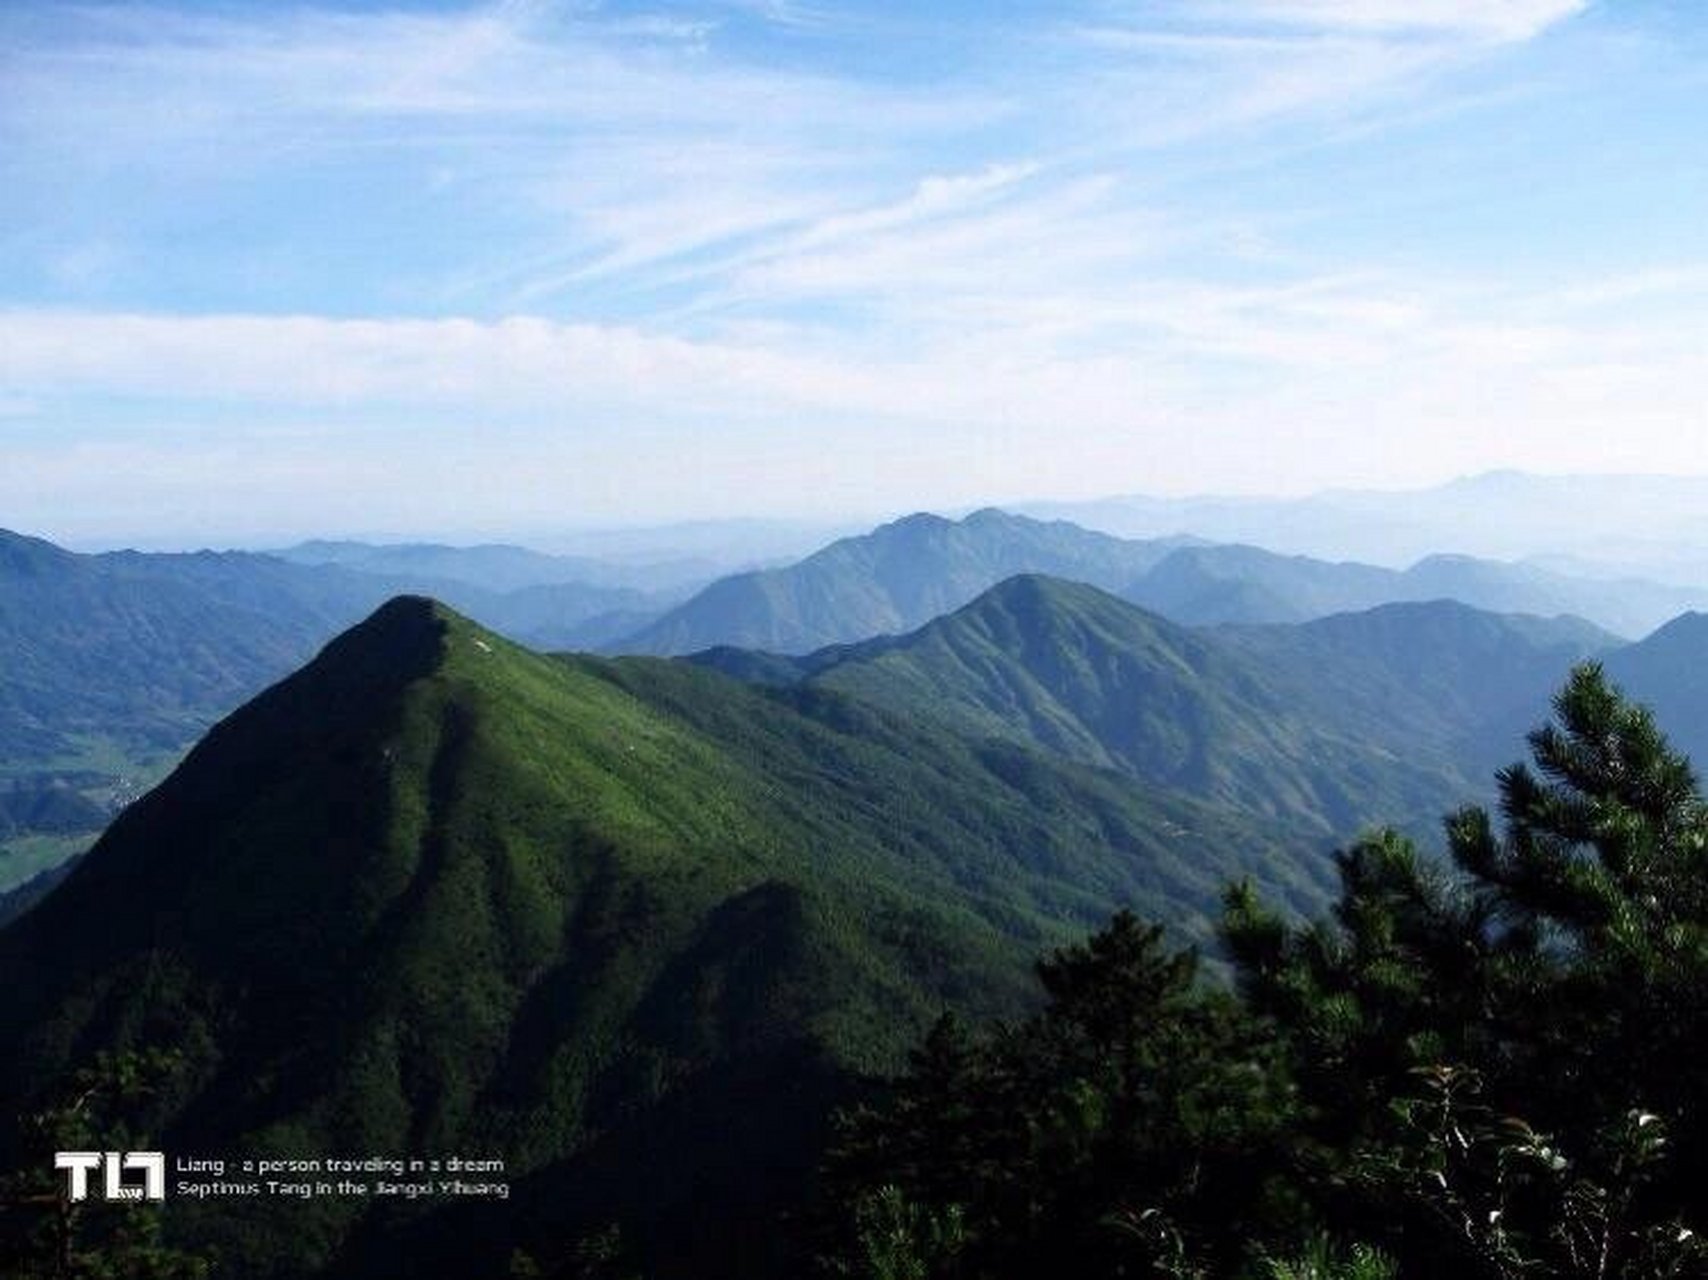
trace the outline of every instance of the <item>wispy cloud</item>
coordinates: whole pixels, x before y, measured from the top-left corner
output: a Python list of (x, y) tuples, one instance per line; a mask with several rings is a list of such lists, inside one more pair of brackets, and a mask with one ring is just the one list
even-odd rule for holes
[(1476, 39), (1519, 40), (1530, 39), (1554, 24), (1584, 11), (1588, 0), (1354, 0), (1235, 0), (1229, 4), (1210, 0), (1199, 7), (1200, 14), (1231, 21), (1258, 22), (1325, 30), (1442, 34)]
[[(906, 19), (769, 0), (710, 0), (643, 11), (608, 5), (512, 3), (414, 10), (102, 6), (0, 12), (4, 208), (0, 208), (0, 402), (30, 405), (32, 440), (54, 427), (104, 450), (188, 448), (217, 472), (217, 430), (256, 440), (250, 421), (316, 423), (316, 445), (377, 475), (376, 444), (433, 435), (424, 457), (469, 461), (442, 426), (455, 418), (535, 452), (632, 437), (735, 483), (757, 474), (834, 485), (837, 459), (875, 494), (911, 475), (969, 498), (1050, 488), (1306, 484), (1500, 463), (1620, 412), (1621, 437), (1666, 452), (1704, 370), (1701, 343), (1632, 314), (1634, 301), (1700, 310), (1699, 252), (1683, 237), (1656, 263), (1637, 246), (1586, 274), (1566, 253), (1509, 266), (1548, 210), (1480, 212), (1482, 200), (1524, 205), (1521, 179), (1456, 169), (1484, 114), (1543, 144), (1558, 128), (1524, 92), (1541, 80), (1563, 101), (1582, 73), (1550, 52), (1582, 30), (1583, 0), (1090, 0), (1039, 14), (981, 13), (953, 49)], [(319, 473), (275, 440), (277, 483), (308, 486)], [(884, 439), (870, 461), (825, 442)], [(734, 460), (726, 472), (693, 450), (714, 439)], [(71, 484), (38, 448), (27, 465)], [(1613, 448), (1591, 431), (1569, 449)]]
[(1308, 115), (1339, 116), (1362, 124), (1414, 110), (1418, 95), (1504, 46), (1524, 43), (1584, 10), (1583, 0), (1219, 0), (1116, 6), (1096, 22), (1071, 28), (1074, 39), (1105, 56), (1087, 85), (1087, 99), (1126, 104), (1120, 136), (1152, 147), (1175, 145), (1231, 129), (1245, 129)]
[(1692, 299), (1698, 302), (1708, 301), (1708, 265), (1674, 265), (1589, 279), (1562, 289), (1549, 300), (1554, 306), (1568, 308), (1597, 308), (1632, 302), (1652, 302), (1658, 299)]
[[(1015, 247), (1003, 190), (1026, 178), (1029, 198), (1076, 205), (1097, 176), (1124, 166), (1131, 147), (1179, 148), (1211, 134), (1317, 110), (1365, 110), (1449, 66), (1462, 50), (1408, 37), (1420, 29), (1474, 40), (1538, 30), (1577, 7), (1571, 0), (1471, 0), (1423, 6), (1330, 0), (1254, 0), (1250, 3), (1146, 6), (1139, 19), (1068, 28), (1095, 56), (1090, 62), (907, 84), (761, 64), (719, 45), (721, 11), (639, 15), (521, 3), (430, 13), (276, 10), (249, 15), (151, 8), (78, 8), (57, 27), (16, 20), (1, 120), (30, 151), (78, 155), (91, 167), (145, 154), (156, 180), (214, 195), (283, 168), (339, 183), (329, 199), (420, 181), (437, 200), (496, 200), (482, 215), (508, 234), (504, 245), (466, 246), (415, 284), (418, 297), (488, 308), (562, 304), (599, 280), (626, 292), (690, 280), (751, 305), (756, 286), (832, 277), (832, 254), (866, 259), (859, 292), (918, 291), (920, 258), (896, 246), (907, 225), (959, 218), (921, 253), (958, 244)], [(1111, 231), (1152, 214), (1108, 186)], [(788, 24), (814, 19), (806, 10), (759, 3), (766, 16)]]
[[(554, 322), (524, 315), (500, 320), (334, 320), (309, 316), (175, 316), (32, 310), (0, 312), (0, 388), (21, 399), (96, 394), (179, 402), (263, 403), (309, 410), (375, 406), (563, 412), (567, 420), (616, 408), (637, 421), (683, 414), (716, 421), (739, 403), (743, 415), (787, 419), (803, 410), (922, 421), (1002, 418), (1045, 429), (1070, 406), (1077, 421), (1111, 428), (1147, 420), (1135, 397), (1153, 393), (1202, 396), (1219, 375), (1263, 389), (1284, 380), (1401, 385), (1420, 380), (1471, 389), (1499, 383), (1513, 389), (1593, 368), (1650, 376), (1658, 386), (1687, 367), (1708, 365), (1708, 348), (1688, 331), (1666, 336), (1619, 319), (1568, 322), (1551, 288), (1532, 293), (1369, 272), (1255, 285), (1160, 277), (1141, 287), (1018, 295), (952, 282), (921, 345), (825, 343), (810, 326), (756, 326), (720, 339), (691, 339), (625, 326)], [(1681, 269), (1666, 281), (1609, 282), (1605, 295), (1703, 277)]]
[[(486, 202), (477, 215), (506, 229), (508, 241), (479, 248), (459, 262), (436, 261), (422, 294), (460, 284), (464, 304), (483, 287), (507, 305), (536, 300), (588, 279), (605, 279), (864, 209), (1013, 108), (980, 86), (881, 86), (822, 72), (784, 70), (708, 53), (719, 19), (608, 14), (599, 8), (505, 4), (429, 15), (285, 9), (242, 16), (162, 9), (93, 8), (70, 11), (69, 31), (21, 22), (11, 39), (0, 123), (27, 154), (76, 157), (79, 167), (123, 171), (144, 156), (152, 179), (138, 191), (146, 203), (170, 200), (155, 183), (215, 200), (271, 173), (301, 171), (339, 200), (389, 194), (427, 168), (436, 199)], [(812, 20), (804, 9), (766, 5), (766, 17), (791, 25)], [(169, 204), (155, 213), (162, 222), (179, 215)], [(925, 180), (920, 199), (941, 195)]]

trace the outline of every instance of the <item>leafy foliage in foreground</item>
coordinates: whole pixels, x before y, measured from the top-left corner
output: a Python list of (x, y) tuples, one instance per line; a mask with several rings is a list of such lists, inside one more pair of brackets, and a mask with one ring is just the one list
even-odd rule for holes
[[(935, 1026), (886, 1108), (856, 1113), (832, 1160), (835, 1181), (852, 1186), (850, 1200), (868, 1220), (875, 1214), (920, 1244), (951, 1221), (959, 1225), (952, 1250), (936, 1239), (930, 1249), (945, 1265), (926, 1274), (965, 1276), (1044, 1274), (1066, 1257), (1087, 1274), (1112, 1274), (1142, 1258), (1154, 1264), (1228, 1231), (1236, 1244), (1267, 1198), (1264, 1152), (1280, 1137), (1289, 1103), (1287, 1081), (1277, 1054), (1231, 997), (1198, 989), (1194, 956), (1169, 951), (1161, 932), (1124, 913), (1087, 944), (1056, 952), (1037, 967), (1050, 1004), (1039, 1016), (981, 1041), (951, 1018)], [(856, 1219), (857, 1250), (871, 1252), (872, 1221)]]
[(1271, 913), (1248, 886), (1230, 892), (1225, 932), (1238, 973), (1235, 995), (1194, 985), (1192, 956), (1169, 952), (1157, 932), (1124, 915), (1087, 945), (1056, 953), (1038, 968), (1050, 1004), (1033, 1020), (980, 1037), (940, 1023), (883, 1106), (854, 1113), (829, 1169), (848, 1211), (832, 1225), (831, 1271), (860, 1277), (1192, 1276), (1629, 1277), (1704, 1275), (1708, 1254), (1698, 1234), (1708, 1210), (1708, 816), (1686, 761), (1670, 749), (1646, 711), (1622, 700), (1594, 666), (1582, 666), (1556, 699), (1557, 722), (1532, 734), (1534, 762), (1501, 773), (1502, 823), (1473, 807), (1448, 820), (1452, 870), (1428, 862), (1393, 832), (1373, 834), (1341, 857), (1342, 891), (1331, 920), (1300, 928)]
[[(98, 1197), (74, 1204), (63, 1197), (58, 1177), (44, 1159), (0, 1177), (0, 1275), (17, 1280), (205, 1280), (211, 1273), (212, 1259), (168, 1246), (162, 1242), (163, 1206), (113, 1205)], [(66, 1079), (59, 1093), (26, 1118), (26, 1129), (41, 1153), (64, 1150), (100, 1150), (103, 1146), (134, 1147), (126, 1122), (140, 1100), (157, 1091), (178, 1069), (178, 1055), (164, 1049), (142, 1052), (104, 1053)]]

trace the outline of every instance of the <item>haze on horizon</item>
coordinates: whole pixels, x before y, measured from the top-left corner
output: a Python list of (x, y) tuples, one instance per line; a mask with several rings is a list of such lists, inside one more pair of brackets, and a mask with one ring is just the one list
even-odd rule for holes
[(225, 544), (292, 532), (429, 531), (442, 535), (751, 516), (827, 520), (915, 509), (1138, 492), (1299, 494), (1332, 487), (1411, 489), (1501, 467), (1548, 473), (1708, 474), (1708, 134), (1708, 20), (1697, 5), (1656, 0), (1093, 0), (1004, 7), (764, 0), (269, 5), (184, 1), (139, 7), (42, 4), (0, 10), (0, 526), (87, 544), (125, 538)]

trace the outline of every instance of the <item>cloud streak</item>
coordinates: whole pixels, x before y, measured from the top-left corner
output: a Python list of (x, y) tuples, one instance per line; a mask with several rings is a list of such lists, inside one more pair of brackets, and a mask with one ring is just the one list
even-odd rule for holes
[[(0, 214), (0, 452), (14, 473), (63, 490), (80, 469), (51, 464), (42, 439), (155, 460), (134, 470), (161, 487), (174, 448), (210, 476), (253, 441), (277, 483), (305, 495), (345, 458), (351, 475), (383, 475), (380, 453), (406, 440), (433, 467), (476, 466), (455, 425), (603, 478), (589, 490), (695, 497), (695, 484), (662, 474), (679, 458), (726, 485), (846, 484), (864, 502), (978, 499), (1008, 492), (1400, 482), (1564, 451), (1616, 459), (1638, 442), (1679, 463), (1705, 356), (1678, 315), (1700, 314), (1701, 253), (1687, 242), (1582, 268), (1562, 250), (1519, 269), (1545, 207), (1503, 223), (1500, 201), (1524, 204), (1521, 177), (1455, 170), (1474, 143), (1442, 120), (1501, 121), (1547, 158), (1545, 107), (1581, 88), (1588, 15), (1581, 0), (1242, 0), (1064, 6), (1046, 18), (969, 20), (952, 57), (920, 22), (738, 0), (646, 14), (599, 5), (509, 4), (417, 11), (96, 7), (1, 15), (1, 180), (15, 196)], [(310, 426), (324, 458), (308, 461), (255, 424)], [(1634, 314), (1639, 303), (1670, 308), (1666, 326)]]
[(1239, 20), (1322, 30), (1444, 35), (1477, 40), (1519, 41), (1533, 38), (1550, 27), (1584, 11), (1588, 0), (1428, 0), (1427, 4), (1412, 0), (1246, 0), (1238, 4), (1207, 4), (1200, 12)]
[(113, 396), (178, 404), (253, 403), (306, 411), (381, 407), (511, 415), (550, 410), (569, 423), (612, 410), (635, 422), (690, 418), (728, 428), (757, 416), (788, 422), (804, 411), (912, 421), (1013, 422), (1044, 430), (1070, 412), (1075, 423), (1107, 429), (1144, 425), (1154, 404), (1204, 400), (1217, 393), (1217, 379), (1252, 380), (1255, 404), (1277, 382), (1478, 387), (1498, 384), (1517, 399), (1587, 374), (1664, 387), (1708, 372), (1708, 346), (1687, 330), (1631, 322), (1619, 307), (1633, 291), (1700, 286), (1705, 270), (1680, 268), (1664, 276), (1574, 285), (1579, 310), (1564, 314), (1556, 288), (1527, 293), (1374, 274), (1334, 275), (1267, 285), (1220, 284), (1177, 277), (1103, 292), (976, 293), (969, 283), (936, 300), (936, 321), (919, 346), (825, 344), (813, 328), (766, 327), (717, 339), (693, 339), (627, 326), (556, 322), (540, 317), (357, 320), (255, 315), (182, 316), (27, 310), (0, 311), (0, 397), (35, 406), (57, 397)]
[[(970, 225), (982, 212), (999, 242), (1012, 218), (998, 195), (1021, 178), (1038, 201), (1072, 201), (1088, 181), (1126, 166), (1131, 149), (1182, 149), (1205, 137), (1323, 111), (1369, 115), (1458, 65), (1480, 40), (1532, 36), (1579, 7), (1571, 0), (1449, 0), (1428, 7), (1352, 0), (1257, 0), (1253, 3), (1147, 7), (1148, 20), (1063, 31), (1091, 60), (1066, 74), (1019, 60), (1014, 71), (910, 83), (757, 62), (721, 44), (719, 10), (657, 20), (570, 6), (507, 4), (431, 13), (282, 10), (253, 13), (114, 8), (73, 9), (62, 28), (14, 17), (8, 33), (8, 89), (0, 120), (27, 155), (76, 157), (93, 172), (148, 160), (138, 216), (170, 226), (181, 189), (242, 198), (270, 172), (303, 170), (333, 204), (380, 197), (386, 213), (425, 198), (496, 223), (503, 248), (458, 245), (430, 279), (416, 260), (402, 283), (432, 311), (449, 304), (498, 311), (600, 299), (599, 283), (625, 295), (688, 283), (752, 306), (756, 285), (778, 283), (786, 304), (806, 270), (785, 265), (817, 250), (894, 265), (900, 287), (916, 278), (918, 260), (896, 247), (907, 225), (960, 217), (951, 241), (978, 242)], [(1152, 214), (1132, 201), (1107, 213), (1111, 231)], [(997, 29), (1006, 60), (1035, 34)], [(858, 293), (882, 292), (887, 278), (866, 274)], [(830, 274), (822, 260), (811, 269), (821, 291)], [(477, 198), (503, 202), (476, 214)], [(1418, 41), (1418, 30), (1455, 39)]]

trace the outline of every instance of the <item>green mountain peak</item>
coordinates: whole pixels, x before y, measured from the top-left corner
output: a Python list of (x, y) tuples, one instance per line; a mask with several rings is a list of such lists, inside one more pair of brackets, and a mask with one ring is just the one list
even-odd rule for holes
[[(1452, 793), (1456, 778), (1391, 757), (1380, 771), (1368, 768), (1372, 744), (1344, 733), (1332, 718), (1302, 715), (1289, 691), (1266, 668), (1212, 633), (1184, 628), (1091, 586), (1032, 573), (1007, 579), (959, 610), (906, 635), (855, 645), (804, 660), (812, 683), (952, 727), (958, 732), (1038, 745), (1056, 754), (1261, 816), (1343, 835), (1382, 815), (1430, 813)], [(1360, 793), (1350, 794), (1345, 778), (1366, 775)]]
[[(1126, 902), (1151, 902), (1176, 920), (1202, 919), (1227, 875), (1250, 874), (1305, 903), (1324, 876), (1278, 858), (1274, 833), (1251, 832), (1200, 808), (1011, 746), (973, 745), (823, 689), (759, 690), (679, 662), (550, 658), (512, 645), (426, 598), (393, 599), (213, 729), (163, 784), (129, 808), (58, 888), (0, 932), (0, 972), (33, 975), (0, 991), (0, 1094), (28, 1109), (97, 1050), (175, 1048), (182, 1067), (135, 1121), (159, 1150), (503, 1154), (519, 1187), (516, 1208), (488, 1208), (463, 1240), (429, 1242), (402, 1216), (345, 1205), (304, 1218), (175, 1204), (173, 1230), (218, 1247), (237, 1265), (284, 1257), (305, 1272), (352, 1248), (465, 1251), (473, 1274), (502, 1261), (481, 1242), (516, 1239), (523, 1199), (557, 1232), (646, 1214), (653, 1248), (704, 1275), (751, 1274), (738, 1224), (773, 1214), (772, 1200), (806, 1176), (830, 1098), (856, 1073), (896, 1066), (909, 1040), (946, 1006), (987, 1014), (1019, 1011), (1030, 957)], [(610, 1189), (598, 1169), (646, 1167), (659, 1107), (699, 1136), (671, 1139), (671, 1185)], [(14, 1158), (27, 1135), (0, 1128), (0, 1159)]]

